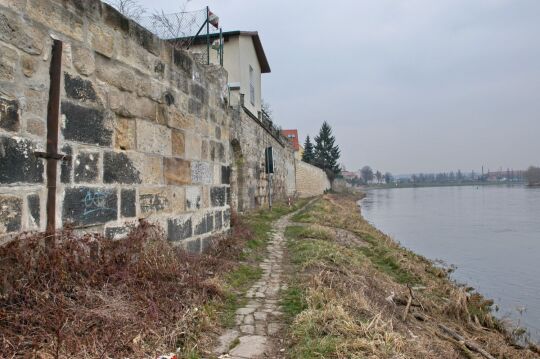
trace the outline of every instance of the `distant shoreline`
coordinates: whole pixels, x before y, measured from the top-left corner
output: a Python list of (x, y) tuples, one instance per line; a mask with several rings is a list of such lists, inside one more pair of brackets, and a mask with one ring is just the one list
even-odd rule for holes
[(444, 187), (453, 187), (476, 186), (527, 186), (527, 182), (468, 182), (466, 183), (444, 183), (438, 184), (434, 183), (418, 184), (379, 184), (357, 187), (358, 190), (387, 189), (412, 188)]

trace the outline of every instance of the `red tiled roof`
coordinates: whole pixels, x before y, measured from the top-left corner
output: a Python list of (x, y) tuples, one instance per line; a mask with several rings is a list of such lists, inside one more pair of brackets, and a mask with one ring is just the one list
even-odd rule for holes
[(292, 144), (295, 151), (299, 151), (300, 148), (298, 136), (298, 130), (296, 129), (292, 129), (288, 130), (283, 130), (281, 131), (283, 136), (287, 137), (288, 139), (291, 143)]

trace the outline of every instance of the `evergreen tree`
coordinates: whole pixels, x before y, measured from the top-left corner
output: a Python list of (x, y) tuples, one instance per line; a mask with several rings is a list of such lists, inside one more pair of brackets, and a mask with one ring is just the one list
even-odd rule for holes
[(314, 157), (314, 150), (313, 145), (310, 139), (309, 134), (306, 138), (304, 145), (304, 151), (302, 155), (302, 161), (306, 162), (307, 163), (313, 164), (315, 158)]
[(332, 130), (328, 123), (325, 120), (319, 132), (319, 135), (315, 137), (314, 164), (325, 171), (331, 181), (340, 173), (340, 168), (338, 162), (340, 155), (340, 149), (335, 143), (335, 138), (332, 134)]

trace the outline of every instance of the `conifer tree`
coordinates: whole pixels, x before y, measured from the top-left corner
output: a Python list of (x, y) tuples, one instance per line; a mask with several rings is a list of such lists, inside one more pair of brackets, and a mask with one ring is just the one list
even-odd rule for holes
[(304, 151), (302, 155), (302, 161), (306, 162), (307, 163), (313, 164), (314, 160), (314, 150), (313, 145), (309, 136), (309, 134), (306, 138), (304, 145)]
[(314, 164), (325, 171), (331, 181), (341, 172), (338, 162), (340, 155), (340, 149), (335, 143), (335, 138), (332, 134), (332, 130), (329, 124), (325, 121), (321, 127), (319, 135), (315, 137)]

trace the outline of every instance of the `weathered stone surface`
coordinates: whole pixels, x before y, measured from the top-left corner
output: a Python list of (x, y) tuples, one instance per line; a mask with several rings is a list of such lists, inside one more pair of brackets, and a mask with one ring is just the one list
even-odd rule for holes
[(89, 81), (77, 76), (73, 76), (68, 73), (64, 73), (64, 81), (65, 89), (67, 97), (84, 102), (97, 102), (98, 98), (95, 90), (91, 81)]
[(192, 220), (190, 216), (183, 216), (185, 217), (169, 219), (167, 223), (168, 223), (167, 230), (168, 228), (168, 241), (178, 241), (183, 240), (189, 238), (193, 236), (192, 224)]
[(103, 181), (106, 183), (111, 183), (132, 184), (141, 183), (140, 173), (131, 160), (125, 153), (107, 152), (104, 155), (104, 162), (103, 166), (104, 168)]
[(192, 59), (185, 51), (181, 50), (176, 50), (175, 48), (173, 57), (175, 65), (186, 73), (191, 77), (192, 76), (193, 68), (193, 61)]
[(221, 184), (230, 184), (231, 167), (229, 166), (221, 166)]
[(116, 189), (104, 188), (76, 187), (78, 188), (67, 188), (65, 191), (63, 206), (63, 219), (64, 223), (72, 223), (76, 226), (81, 226), (101, 224), (117, 219), (117, 194)]
[(114, 46), (114, 35), (107, 29), (101, 26), (91, 23), (89, 27), (92, 47), (97, 52), (109, 58), (113, 56)]
[(137, 146), (139, 151), (167, 156), (171, 155), (172, 140), (171, 139), (171, 130), (164, 126), (142, 120), (137, 120)]
[(42, 160), (38, 159), (34, 154), (36, 148), (34, 144), (28, 140), (17, 137), (8, 138), (6, 137), (0, 137), (0, 183), (8, 184), (11, 183), (43, 183), (43, 178), (44, 166)]
[(136, 79), (134, 73), (128, 69), (123, 67), (120, 63), (98, 55), (96, 58), (96, 73), (98, 78), (116, 87), (121, 90), (132, 92), (136, 90)]
[(212, 184), (213, 176), (213, 172), (210, 167), (210, 164), (206, 162), (192, 161), (191, 166), (191, 178), (193, 183), (208, 184)]
[(186, 144), (185, 147), (185, 158), (192, 160), (200, 160), (201, 158), (202, 140), (200, 136), (192, 133), (188, 133), (185, 137)]
[(121, 212), (121, 216), (127, 218), (136, 216), (136, 189), (121, 189), (121, 201), (120, 206)]
[(231, 218), (231, 214), (230, 209), (228, 209), (223, 212), (223, 221), (224, 227), (228, 228), (230, 224)]
[(207, 161), (210, 159), (209, 156), (209, 143), (207, 140), (203, 139), (201, 149), (201, 159), (205, 161)]
[(105, 229), (105, 236), (109, 239), (114, 240), (118, 240), (126, 237), (129, 233), (131, 229), (130, 227), (126, 226), (123, 226), (119, 227), (109, 227)]
[(122, 150), (132, 150), (136, 148), (136, 121), (132, 119), (120, 117), (116, 119), (115, 126), (115, 148)]
[(178, 156), (183, 157), (185, 154), (185, 140), (184, 133), (181, 131), (173, 129), (171, 133), (171, 140), (172, 146), (171, 150), (173, 156)]
[(214, 226), (216, 231), (218, 231), (222, 229), (223, 227), (223, 211), (216, 211), (215, 213), (215, 217)]
[(160, 52), (159, 40), (149, 31), (145, 28), (136, 23), (130, 23), (129, 33), (136, 43), (140, 45), (148, 51), (154, 55), (159, 56)]
[(221, 142), (211, 141), (210, 144), (210, 159), (213, 161), (221, 162), (225, 162), (225, 148), (223, 144)]
[(21, 63), (23, 74), (27, 77), (32, 77), (36, 72), (38, 68), (39, 64), (39, 58), (29, 55), (25, 54), (22, 56)]
[(215, 135), (214, 135), (217, 140), (221, 140), (221, 128), (219, 125), (215, 127)]
[(163, 158), (164, 174), (165, 180), (167, 184), (176, 185), (181, 185), (190, 184), (192, 179), (191, 168), (191, 163), (188, 161), (176, 158)]
[(105, 111), (81, 106), (66, 101), (62, 101), (61, 111), (65, 118), (63, 130), (64, 137), (69, 140), (91, 144), (96, 144), (102, 146), (111, 146), (112, 140), (111, 120)]
[(25, 89), (25, 103), (22, 109), (23, 113), (27, 116), (31, 114), (41, 118), (46, 119), (47, 115), (48, 95), (48, 88), (41, 86), (39, 87), (29, 88)]
[(185, 114), (179, 110), (171, 110), (165, 120), (169, 127), (183, 130), (195, 128), (195, 123), (194, 118)]
[(186, 250), (191, 253), (200, 253), (201, 251), (201, 241), (198, 237), (197, 239), (187, 241), (185, 245)]
[(41, 54), (43, 50), (43, 46), (46, 42), (44, 40), (47, 35), (43, 33), (35, 28), (25, 25), (20, 17), (8, 12), (2, 12), (0, 15), (0, 40), (13, 45), (23, 51), (29, 54)]
[(4, 98), (0, 97), (0, 128), (5, 130), (14, 132), (19, 131), (20, 127), (19, 104), (17, 100), (11, 100)]
[(226, 202), (226, 194), (225, 187), (212, 187), (210, 193), (211, 202), (212, 206), (216, 207), (220, 207), (225, 206)]
[[(73, 167), (73, 165), (72, 161), (62, 161), (60, 167), (61, 171), (60, 178), (61, 179), (61, 183), (68, 184), (66, 183), (71, 183), (71, 171)], [(71, 146), (67, 145), (63, 145), (61, 149), (62, 153), (68, 155), (72, 155), (72, 150)]]
[(31, 134), (36, 136), (43, 137), (46, 135), (46, 129), (45, 122), (42, 120), (38, 118), (30, 118), (26, 120), (26, 131)]
[(169, 212), (170, 204), (167, 188), (163, 187), (164, 188), (144, 188), (139, 190), (139, 201), (141, 213), (142, 215), (147, 216), (153, 214), (158, 214), (164, 212)]
[(83, 152), (78, 154), (75, 160), (74, 175), (74, 180), (76, 183), (87, 182), (94, 182), (98, 179), (99, 175), (98, 165), (99, 157), (99, 153), (95, 152)]
[(0, 45), (0, 81), (13, 81), (14, 79), (18, 58), (17, 52), (8, 47)]
[(193, 97), (195, 97), (200, 103), (205, 104), (208, 102), (208, 94), (205, 88), (196, 83), (192, 83), (191, 86), (191, 93)]
[(201, 189), (200, 187), (190, 186), (191, 187), (186, 187), (186, 210), (193, 211), (200, 209), (202, 204), (201, 201), (202, 200), (201, 196)]
[(95, 69), (95, 63), (94, 52), (89, 49), (81, 47), (73, 47), (73, 64), (79, 73), (83, 75), (88, 76), (94, 73)]
[(0, 195), (0, 234), (4, 234), (21, 230), (22, 206), (22, 199), (18, 197), (9, 195)]
[(133, 117), (155, 121), (156, 121), (157, 109), (157, 103), (147, 98), (142, 98), (128, 92), (111, 89), (109, 96), (109, 104), (112, 111), (124, 117)]
[(40, 198), (39, 194), (32, 194), (28, 196), (27, 195), (28, 211), (29, 215), (28, 218), (29, 224), (29, 228), (39, 228), (40, 226)]
[(203, 107), (202, 103), (194, 99), (190, 98), (188, 104), (188, 110), (190, 114), (200, 117), (202, 113)]
[(70, 37), (80, 41), (84, 40), (83, 22), (81, 17), (66, 8), (60, 4), (41, 0), (29, 0), (26, 13), (29, 17), (36, 21), (65, 34)]
[(235, 357), (246, 358), (255, 358), (259, 357), (263, 355), (266, 349), (267, 339), (265, 336), (251, 335), (243, 336), (239, 338), (240, 342), (237, 346), (230, 351), (231, 356)]

